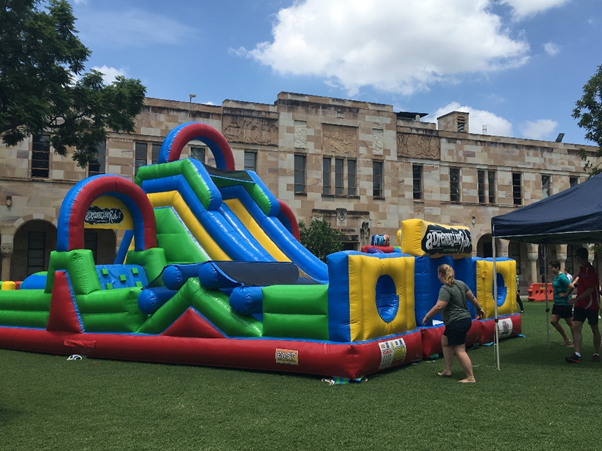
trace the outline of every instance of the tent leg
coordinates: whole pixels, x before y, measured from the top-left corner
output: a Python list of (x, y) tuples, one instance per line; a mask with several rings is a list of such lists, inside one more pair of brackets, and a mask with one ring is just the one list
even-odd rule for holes
[(546, 318), (547, 340), (547, 344), (549, 350), (550, 348), (550, 325), (549, 316), (548, 295), (548, 291), (547, 287), (548, 281), (548, 261), (547, 248), (547, 244), (545, 244), (544, 251), (544, 265), (545, 269), (544, 276), (544, 290), (545, 294), (546, 312)]
[(500, 362), (499, 335), (499, 329), (498, 325), (499, 321), (498, 317), (497, 294), (497, 281), (496, 258), (496, 240), (497, 239), (493, 238), (492, 248), (493, 264), (493, 271), (494, 303), (495, 319), (494, 342), (494, 354), (496, 362), (496, 369), (501, 371)]

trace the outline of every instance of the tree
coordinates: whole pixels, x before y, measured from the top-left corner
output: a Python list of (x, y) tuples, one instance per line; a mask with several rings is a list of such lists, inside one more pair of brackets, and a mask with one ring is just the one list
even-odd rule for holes
[(139, 80), (130, 79), (120, 76), (109, 86), (104, 85), (101, 72), (95, 71), (82, 74), (90, 52), (80, 41), (76, 35), (75, 22), (71, 7), (66, 0), (3, 0), (0, 9), (0, 134), (4, 143), (13, 147), (31, 134), (51, 133), (51, 143), (56, 153), (65, 156), (69, 147), (75, 148), (73, 158), (81, 168), (96, 160), (98, 145), (106, 139), (107, 129), (117, 133), (134, 131), (134, 119), (142, 110), (146, 90)]
[(318, 219), (314, 218), (308, 228), (303, 221), (299, 221), (300, 242), (304, 246), (317, 257), (323, 261), (326, 261), (326, 255), (343, 250), (342, 240), (344, 236), (340, 230), (332, 229), (329, 223), (322, 219)]
[(595, 164), (590, 161), (589, 157), (594, 156), (599, 159), (602, 155), (602, 65), (599, 65), (597, 71), (583, 87), (583, 97), (576, 102), (576, 106), (573, 112), (573, 117), (579, 120), (578, 126), (586, 130), (585, 138), (590, 141), (594, 142), (598, 147), (593, 156), (584, 149), (580, 149), (580, 158), (585, 161), (585, 170), (590, 172), (590, 176), (600, 173), (602, 169), (600, 162)]

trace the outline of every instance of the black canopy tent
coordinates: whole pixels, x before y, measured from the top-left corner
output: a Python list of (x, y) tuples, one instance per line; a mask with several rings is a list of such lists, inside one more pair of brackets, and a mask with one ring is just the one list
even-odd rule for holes
[[(552, 196), (506, 214), (498, 216), (492, 218), (493, 260), (495, 273), (495, 261), (496, 239), (503, 239), (514, 241), (537, 244), (569, 244), (598, 243), (602, 242), (602, 174), (598, 174), (584, 182)], [(498, 370), (499, 368), (499, 341), (498, 332), (496, 327), (495, 345)], [(497, 299), (497, 284), (494, 276), (494, 295)], [(547, 297), (546, 289), (546, 320), (548, 316)], [(547, 253), (544, 253), (545, 265), (547, 270)], [(548, 346), (549, 344), (549, 321), (548, 323)], [(496, 304), (496, 324), (498, 319)]]
[(602, 242), (602, 174), (599, 174), (582, 183), (552, 196), (506, 214), (492, 218), (492, 237), (537, 244), (572, 244)]

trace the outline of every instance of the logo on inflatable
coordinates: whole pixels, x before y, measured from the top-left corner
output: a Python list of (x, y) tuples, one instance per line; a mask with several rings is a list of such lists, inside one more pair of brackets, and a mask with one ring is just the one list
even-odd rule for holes
[(401, 338), (396, 339), (382, 342), (379, 342), (379, 345), (381, 353), (381, 363), (378, 369), (382, 369), (390, 367), (394, 362), (396, 363), (403, 362), (405, 359), (407, 351), (405, 341)]
[(511, 336), (513, 331), (513, 324), (511, 318), (505, 318), (499, 320), (498, 325), (499, 338), (506, 338)]
[(449, 228), (433, 224), (427, 226), (426, 232), (422, 240), (421, 245), (423, 251), (430, 255), (441, 254), (468, 254), (472, 253), (472, 245), (471, 234), (468, 229), (463, 229)]
[(298, 356), (299, 353), (298, 350), (293, 350), (283, 349), (277, 348), (275, 353), (276, 363), (283, 364), (295, 365), (299, 365)]
[(124, 214), (120, 209), (114, 208), (108, 208), (102, 209), (96, 206), (88, 209), (85, 216), (85, 222), (92, 225), (111, 224), (118, 224), (122, 222), (124, 218)]

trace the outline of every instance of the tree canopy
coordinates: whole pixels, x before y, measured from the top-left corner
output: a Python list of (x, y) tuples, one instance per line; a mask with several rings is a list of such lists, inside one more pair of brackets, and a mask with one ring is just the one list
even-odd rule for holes
[(0, 7), (0, 134), (5, 145), (14, 146), (30, 135), (50, 132), (52, 146), (57, 154), (66, 156), (68, 147), (74, 147), (73, 158), (81, 168), (96, 160), (97, 146), (106, 139), (107, 130), (115, 132), (132, 132), (134, 128), (134, 119), (142, 110), (146, 90), (140, 81), (119, 76), (108, 86), (103, 83), (102, 73), (94, 70), (84, 73), (86, 63), (91, 51), (78, 39), (71, 5), (66, 0), (3, 0)]
[(326, 256), (332, 253), (340, 251), (343, 249), (342, 241), (344, 234), (338, 230), (332, 229), (329, 223), (322, 219), (318, 219), (314, 218), (308, 228), (303, 221), (299, 221), (300, 243), (322, 261), (326, 261)]
[[(583, 87), (583, 95), (581, 99), (576, 102), (576, 106), (573, 111), (573, 117), (579, 121), (578, 126), (586, 130), (585, 138), (593, 142), (599, 147), (595, 153), (596, 158), (602, 157), (602, 65), (600, 65), (595, 73)], [(589, 159), (590, 153), (581, 148), (580, 153), (581, 158), (586, 161), (585, 168), (592, 175), (602, 172), (601, 163), (593, 164)]]

